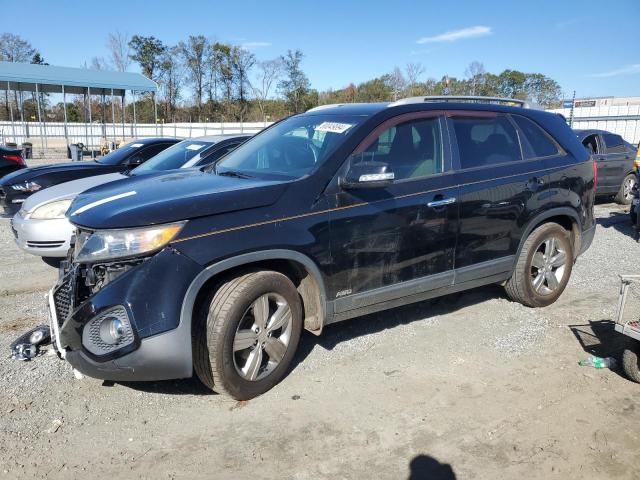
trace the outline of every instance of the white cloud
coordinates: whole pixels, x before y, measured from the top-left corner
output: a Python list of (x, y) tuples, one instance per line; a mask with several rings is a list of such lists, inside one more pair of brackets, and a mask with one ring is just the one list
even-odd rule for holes
[(252, 42), (246, 42), (241, 45), (242, 47), (243, 48), (248, 50), (252, 49), (268, 47), (272, 45), (272, 44), (268, 42), (259, 41), (256, 41)]
[(640, 64), (631, 64), (615, 70), (588, 75), (588, 76), (598, 78), (605, 78), (633, 74), (640, 74)]
[(491, 27), (483, 26), (474, 26), (457, 30), (449, 31), (435, 36), (419, 38), (416, 43), (420, 44), (446, 42), (453, 42), (458, 40), (481, 37), (490, 35), (493, 33)]

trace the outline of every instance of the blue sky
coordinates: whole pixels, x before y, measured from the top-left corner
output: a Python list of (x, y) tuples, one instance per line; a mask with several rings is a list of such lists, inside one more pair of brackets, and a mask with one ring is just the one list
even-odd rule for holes
[(0, 0), (0, 9), (4, 14), (3, 31), (14, 25), (24, 28), (9, 30), (27, 38), (52, 65), (80, 66), (95, 56), (109, 56), (105, 46), (107, 33), (117, 30), (131, 34), (153, 35), (172, 45), (192, 34), (203, 34), (213, 39), (247, 45), (259, 59), (273, 58), (289, 49), (301, 49), (305, 55), (303, 66), (315, 89), (339, 88), (375, 77), (411, 62), (421, 62), (426, 70), (424, 76), (439, 78), (445, 74), (462, 77), (469, 63), (475, 60), (482, 62), (488, 72), (499, 72), (506, 68), (543, 73), (557, 80), (568, 94), (575, 88), (578, 96), (613, 95), (640, 95), (640, 0), (527, 1), (359, 1), (264, 1), (244, 0), (223, 2), (112, 0), (102, 1), (66, 1)]

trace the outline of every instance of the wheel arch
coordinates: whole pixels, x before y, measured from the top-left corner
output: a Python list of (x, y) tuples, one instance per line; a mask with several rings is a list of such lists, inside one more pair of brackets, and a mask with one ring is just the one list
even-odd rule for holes
[(574, 260), (580, 251), (581, 241), (582, 224), (576, 211), (567, 207), (557, 207), (541, 213), (531, 219), (523, 231), (519, 243), (515, 258), (516, 263), (526, 240), (533, 230), (546, 223), (557, 223), (570, 232), (574, 250)]
[(185, 322), (191, 328), (195, 316), (204, 301), (217, 284), (238, 273), (251, 269), (273, 270), (282, 273), (292, 280), (301, 297), (302, 303), (305, 329), (317, 335), (321, 333), (327, 317), (327, 310), (326, 291), (322, 275), (314, 261), (307, 256), (294, 250), (274, 249), (247, 253), (217, 262), (204, 269), (192, 282), (183, 301), (181, 313), (181, 323)]

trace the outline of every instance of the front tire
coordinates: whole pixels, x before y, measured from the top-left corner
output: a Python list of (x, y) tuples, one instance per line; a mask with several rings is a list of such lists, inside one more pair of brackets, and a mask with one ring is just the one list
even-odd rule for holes
[(298, 292), (292, 282), (285, 275), (271, 271), (258, 271), (244, 274), (222, 283), (213, 295), (207, 309), (202, 312), (194, 328), (193, 348), (194, 352), (194, 370), (203, 383), (216, 392), (227, 394), (238, 400), (247, 400), (266, 392), (278, 383), (286, 374), (295, 353), (302, 330), (302, 310)]
[(571, 274), (574, 256), (572, 243), (568, 232), (561, 226), (555, 223), (545, 223), (534, 230), (526, 240), (522, 248), (512, 275), (505, 285), (505, 289), (509, 297), (514, 301), (530, 307), (545, 307), (555, 302), (564, 290)]
[(621, 205), (630, 205), (634, 196), (633, 192), (637, 182), (636, 175), (634, 174), (628, 174), (624, 179), (622, 183), (618, 192), (614, 198), (615, 202)]

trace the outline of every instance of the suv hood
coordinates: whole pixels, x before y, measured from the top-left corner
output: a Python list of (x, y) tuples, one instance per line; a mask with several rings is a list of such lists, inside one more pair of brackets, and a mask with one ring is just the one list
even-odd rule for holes
[(270, 205), (277, 201), (286, 188), (288, 182), (229, 177), (203, 172), (197, 169), (191, 169), (184, 171), (162, 172), (156, 175), (135, 176), (90, 189), (77, 196), (67, 213), (70, 221), (75, 225), (92, 229), (106, 229), (134, 227), (166, 223)]
[(112, 173), (109, 174), (93, 176), (67, 182), (46, 188), (33, 194), (26, 199), (22, 206), (23, 212), (30, 212), (42, 205), (50, 202), (72, 198), (84, 191), (90, 188), (110, 182), (122, 179), (129, 178), (121, 173)]
[(10, 185), (35, 179), (41, 175), (50, 173), (82, 170), (89, 169), (99, 170), (105, 166), (93, 161), (83, 161), (81, 162), (71, 162), (59, 164), (47, 165), (22, 169), (4, 176), (0, 181), (0, 185)]

